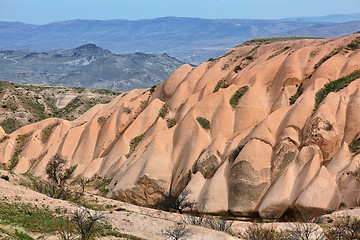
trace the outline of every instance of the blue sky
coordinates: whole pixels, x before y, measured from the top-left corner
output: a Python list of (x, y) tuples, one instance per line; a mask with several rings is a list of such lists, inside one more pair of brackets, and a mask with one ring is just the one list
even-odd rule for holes
[(119, 19), (127, 19), (134, 20), (169, 16), (211, 18), (215, 19), (228, 18), (277, 19), (290, 17), (311, 16), (322, 16), (332, 14), (339, 14), (356, 13), (360, 12), (360, 0), (266, 0), (0, 0), (0, 21), (17, 21), (35, 24), (43, 24), (57, 21), (77, 19), (96, 19), (100, 20)]

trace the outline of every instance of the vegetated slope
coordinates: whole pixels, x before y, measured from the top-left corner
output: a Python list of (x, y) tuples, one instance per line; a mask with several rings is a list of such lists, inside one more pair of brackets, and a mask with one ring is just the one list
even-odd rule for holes
[[(60, 154), (76, 167), (74, 175), (90, 177), (97, 174), (111, 179), (108, 196), (140, 205), (153, 205), (168, 192), (176, 196), (185, 190), (191, 190), (189, 198), (197, 202), (196, 209), (205, 212), (215, 212), (229, 211), (237, 215), (248, 215), (259, 214), (263, 217), (281, 217), (288, 209), (298, 209), (305, 212), (320, 213), (335, 210), (342, 206), (353, 207), (358, 205), (359, 192), (355, 173), (358, 166), (360, 122), (359, 117), (360, 34), (331, 39), (302, 39), (285, 41), (286, 39), (255, 40), (236, 47), (220, 58), (206, 62), (195, 68), (185, 65), (176, 70), (169, 78), (154, 89), (134, 90), (125, 95), (119, 96), (109, 104), (96, 106), (73, 122), (54, 119), (48, 119), (22, 128), (12, 134), (3, 136), (0, 146), (0, 158), (4, 167), (19, 173), (30, 172), (38, 176), (45, 176), (45, 165), (56, 152)], [(40, 136), (54, 122), (58, 123), (46, 141), (41, 141)]]
[[(19, 49), (24, 48), (42, 51), (64, 48), (73, 48), (82, 44), (91, 42), (117, 53), (132, 53), (136, 52), (155, 53), (166, 53), (184, 62), (195, 64), (199, 64), (208, 59), (222, 55), (234, 46), (244, 41), (255, 38), (273, 36), (297, 29), (302, 29), (302, 33), (306, 32), (307, 27), (313, 27), (312, 33), (317, 32), (317, 28), (325, 25), (329, 27), (323, 37), (330, 36), (337, 36), (338, 29), (346, 29), (333, 23), (333, 17), (304, 20), (300, 19), (271, 20), (243, 19), (209, 19), (166, 17), (164, 18), (148, 19), (132, 21), (122, 20), (99, 21), (93, 20), (77, 20), (58, 22), (38, 26), (20, 23), (12, 23), (0, 22), (0, 49)], [(345, 15), (342, 20), (337, 17), (337, 21), (343, 21), (360, 20), (357, 15)], [(347, 28), (345, 34), (352, 34), (360, 28)], [(290, 36), (309, 36), (300, 34)]]
[(114, 91), (102, 89), (88, 89), (77, 87), (51, 86), (33, 85), (23, 85), (0, 81), (0, 124), (6, 133), (10, 133), (25, 125), (39, 121), (48, 118), (62, 118), (70, 121), (75, 119), (97, 104), (106, 104), (122, 93)]
[[(74, 227), (72, 222), (68, 222), (71, 218), (73, 213), (80, 210), (76, 204), (68, 201), (52, 198), (46, 195), (34, 191), (24, 186), (28, 179), (22, 175), (19, 175), (5, 171), (0, 171), (0, 182), (1, 186), (0, 191), (0, 239), (60, 239), (59, 235), (64, 232), (65, 227), (61, 223), (66, 222), (68, 227), (66, 229), (67, 236), (74, 238), (79, 235)], [(105, 218), (102, 224), (97, 225), (97, 231), (93, 232), (92, 236), (95, 235), (95, 239), (103, 240), (114, 239), (130, 240), (156, 239), (167, 239), (161, 234), (169, 228), (180, 223), (186, 224), (189, 234), (188, 239), (209, 239), (230, 240), (238, 238), (226, 233), (203, 227), (191, 225), (184, 222), (184, 216), (176, 213), (171, 213), (148, 208), (140, 207), (92, 194), (84, 193), (82, 202), (77, 204), (85, 205), (93, 215), (95, 213)], [(233, 231), (237, 232), (244, 229), (244, 224), (243, 224)], [(25, 238), (24, 234), (15, 234), (17, 233), (26, 233), (32, 237)], [(88, 225), (84, 224), (82, 229), (86, 232)], [(9, 178), (9, 182), (3, 179), (5, 176)], [(81, 206), (81, 210), (85, 209)]]
[(184, 63), (165, 54), (145, 54), (141, 53), (122, 55), (115, 54), (107, 50), (100, 48), (93, 44), (87, 44), (73, 49), (63, 50), (53, 50), (45, 52), (38, 52), (30, 50), (4, 51), (0, 51), (0, 79), (18, 83), (35, 84), (58, 85), (74, 86), (81, 87), (110, 89), (120, 91), (126, 91), (138, 88), (146, 88), (157, 84), (163, 81), (176, 69)]

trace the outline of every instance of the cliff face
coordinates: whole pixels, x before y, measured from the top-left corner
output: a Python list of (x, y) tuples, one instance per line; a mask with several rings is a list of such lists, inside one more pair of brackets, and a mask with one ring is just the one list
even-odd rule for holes
[[(134, 90), (118, 97), (109, 104), (96, 106), (73, 122), (57, 119), (49, 119), (22, 128), (10, 135), (4, 137), (0, 146), (0, 160), (4, 166), (13, 166), (15, 172), (23, 173), (29, 171), (38, 176), (45, 176), (45, 165), (54, 154), (59, 153), (73, 165), (77, 165), (74, 175), (90, 177), (99, 174), (112, 179), (108, 195), (129, 202), (141, 205), (152, 205), (167, 192), (178, 194), (187, 189), (191, 190), (190, 198), (196, 201), (198, 210), (206, 212), (230, 211), (235, 214), (244, 215), (258, 213), (263, 217), (281, 217), (290, 207), (313, 212), (326, 212), (345, 206), (352, 207), (357, 206), (359, 193), (355, 174), (359, 159), (358, 151), (360, 127), (360, 111), (359, 71), (360, 67), (359, 34), (331, 39), (307, 39), (287, 41), (272, 40), (255, 41), (236, 47), (220, 58), (202, 64), (195, 68), (184, 65), (174, 72), (169, 78), (154, 89)], [(46, 142), (41, 137), (45, 129), (56, 124)]]

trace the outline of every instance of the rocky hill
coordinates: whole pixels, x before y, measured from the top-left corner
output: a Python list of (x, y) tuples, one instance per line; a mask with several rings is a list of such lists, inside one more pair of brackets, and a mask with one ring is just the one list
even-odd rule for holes
[(94, 106), (98, 104), (104, 104), (108, 103), (123, 92), (119, 92), (102, 89), (88, 89), (77, 87), (51, 86), (37, 85), (24, 85), (0, 81), (0, 126), (4, 129), (6, 133), (10, 133), (25, 125), (43, 120), (47, 118), (52, 118), (56, 117), (68, 120), (74, 120)]
[[(169, 78), (154, 89), (135, 90), (119, 96), (107, 105), (97, 105), (75, 120), (49, 119), (23, 127), (10, 135), (1, 132), (0, 159), (3, 167), (18, 173), (29, 172), (37, 176), (46, 177), (45, 168), (49, 160), (57, 153), (75, 167), (74, 178), (82, 176), (91, 177), (97, 174), (113, 180), (108, 186), (108, 197), (144, 206), (154, 205), (170, 192), (175, 197), (185, 191), (191, 193), (188, 197), (196, 202), (196, 210), (211, 213), (229, 211), (235, 215), (277, 218), (296, 210), (308, 213), (323, 213), (341, 208), (358, 206), (359, 191), (356, 178), (359, 158), (360, 119), (358, 115), (360, 106), (360, 33), (349, 36), (329, 39), (259, 39), (247, 42), (234, 48), (222, 57), (206, 62), (195, 68), (188, 65), (181, 66)], [(50, 137), (42, 141), (45, 130)]]
[(63, 50), (53, 50), (45, 52), (38, 52), (30, 50), (4, 51), (0, 51), (0, 80), (11, 81), (16, 83), (29, 84), (62, 85), (77, 87), (96, 88), (110, 89), (120, 91), (126, 91), (138, 88), (146, 88), (157, 84), (163, 81), (176, 69), (184, 63), (165, 54), (146, 54), (140, 53), (124, 55), (119, 55), (98, 47), (94, 44), (87, 44), (73, 49)]
[[(73, 20), (40, 25), (33, 25), (16, 22), (0, 22), (0, 49), (4, 50), (25, 48), (41, 51), (64, 48), (73, 48), (86, 43), (94, 43), (99, 46), (121, 54), (138, 52), (153, 53), (166, 53), (184, 62), (198, 65), (210, 58), (215, 58), (222, 55), (234, 46), (247, 40), (254, 38), (280, 36), (293, 33), (298, 35), (286, 35), (290, 36), (304, 36), (309, 37), (318, 32), (317, 37), (334, 37), (353, 33), (359, 30), (360, 24), (360, 14), (349, 14), (347, 15), (336, 15), (313, 18), (304, 18), (273, 20), (249, 19), (211, 19), (168, 17), (152, 19), (145, 19), (132, 21), (126, 20), (111, 20), (107, 21), (87, 20)], [(352, 23), (345, 27), (335, 23), (357, 21), (357, 23)]]

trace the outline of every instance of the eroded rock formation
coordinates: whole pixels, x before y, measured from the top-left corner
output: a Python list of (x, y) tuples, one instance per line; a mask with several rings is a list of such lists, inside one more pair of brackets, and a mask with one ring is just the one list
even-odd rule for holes
[[(49, 119), (22, 128), (10, 135), (5, 135), (1, 129), (0, 160), (6, 168), (12, 167), (15, 172), (24, 173), (28, 171), (38, 176), (45, 177), (45, 165), (54, 154), (59, 153), (73, 165), (77, 165), (74, 177), (82, 176), (91, 177), (98, 174), (111, 179), (108, 196), (140, 205), (153, 205), (167, 193), (179, 194), (187, 188), (192, 192), (189, 198), (197, 202), (196, 208), (200, 211), (209, 212), (230, 211), (234, 214), (244, 215), (259, 214), (263, 217), (280, 217), (289, 209), (295, 208), (303, 211), (324, 212), (337, 209), (342, 206), (353, 207), (358, 205), (359, 192), (355, 175), (359, 160), (360, 106), (360, 49), (360, 33), (350, 36), (331, 39), (308, 39), (285, 41), (254, 42), (235, 47), (221, 58), (206, 62), (195, 68), (185, 64), (174, 72), (169, 78), (154, 89), (134, 90), (118, 97), (109, 104), (96, 106), (73, 122), (57, 119)], [(50, 126), (55, 126), (48, 140), (44, 141), (41, 134)]]

